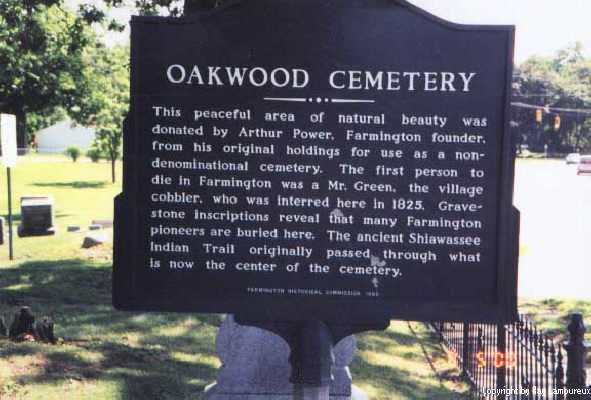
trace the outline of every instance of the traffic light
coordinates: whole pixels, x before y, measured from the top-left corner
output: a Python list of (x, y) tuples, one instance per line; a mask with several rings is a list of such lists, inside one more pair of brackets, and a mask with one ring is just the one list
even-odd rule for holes
[(561, 121), (561, 119), (559, 115), (556, 115), (554, 121), (554, 130), (557, 131), (560, 129)]
[(536, 109), (535, 114), (535, 120), (538, 124), (542, 122), (542, 109)]

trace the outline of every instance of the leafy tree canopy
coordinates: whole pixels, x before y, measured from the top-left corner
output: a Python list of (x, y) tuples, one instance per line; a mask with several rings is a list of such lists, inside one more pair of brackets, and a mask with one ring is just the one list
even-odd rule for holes
[(19, 147), (26, 145), (26, 117), (30, 112), (46, 116), (57, 107), (68, 110), (86, 95), (87, 82), (84, 72), (85, 66), (83, 56), (86, 47), (93, 43), (96, 39), (89, 25), (100, 20), (99, 16), (84, 13), (82, 9), (76, 14), (65, 7), (62, 0), (1, 0), (0, 5), (0, 111), (17, 114), (19, 125)]
[(112, 181), (115, 182), (115, 162), (120, 156), (122, 141), (122, 131), (123, 121), (129, 108), (129, 46), (118, 46), (111, 48), (99, 47), (93, 49), (86, 54), (87, 69), (85, 71), (86, 77), (89, 83), (88, 90), (88, 95), (84, 100), (70, 112), (76, 115), (76, 119), (86, 121), (85, 125), (95, 127), (97, 134), (95, 145), (111, 162), (112, 168)]
[[(522, 63), (516, 70), (513, 82), (514, 94), (514, 100), (538, 106), (542, 109), (546, 106), (574, 110), (591, 109), (591, 60), (584, 57), (581, 43), (576, 43), (559, 51), (552, 57), (534, 56)], [(568, 151), (591, 146), (591, 118), (588, 113), (572, 111), (544, 113), (541, 123), (535, 123), (535, 110), (514, 108), (513, 117), (514, 127), (518, 127), (518, 142), (525, 142), (537, 150), (542, 150), (546, 144), (551, 150)], [(555, 128), (556, 117), (560, 118), (559, 129)]]
[(179, 16), (201, 10), (213, 8), (228, 0), (144, 0), (104, 0), (107, 5), (116, 7), (125, 6), (134, 6), (138, 11), (140, 15), (160, 15), (164, 14), (174, 16)]
[(553, 104), (559, 101), (591, 105), (591, 59), (586, 59), (582, 53), (582, 46), (579, 42), (557, 52), (554, 57), (545, 57), (535, 56), (528, 59), (517, 68), (517, 95), (530, 96), (535, 95), (547, 101), (547, 104)]

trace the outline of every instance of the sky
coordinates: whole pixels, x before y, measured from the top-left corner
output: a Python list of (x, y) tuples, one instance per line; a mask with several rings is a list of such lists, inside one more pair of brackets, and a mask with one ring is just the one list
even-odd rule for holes
[[(491, 24), (516, 25), (515, 61), (519, 63), (533, 55), (552, 55), (558, 50), (578, 41), (583, 44), (587, 56), (591, 57), (591, 0), (563, 0), (559, 1), (551, 0), (408, 0), (413, 4), (428, 11), (433, 14), (453, 22), (468, 24)], [(116, 10), (116, 17), (122, 22), (128, 21), (131, 13), (130, 9)], [(109, 42), (116, 42), (125, 41), (129, 35), (128, 31), (123, 34), (109, 36)], [(89, 0), (67, 0), (73, 4)], [(98, 5), (101, 0), (94, 0)]]
[(587, 55), (591, 57), (591, 0), (563, 0), (559, 1), (543, 0), (410, 0), (410, 2), (440, 17), (456, 23), (475, 24), (507, 24), (516, 26), (515, 60), (519, 63), (533, 55), (552, 55), (558, 50), (578, 41), (582, 43)]

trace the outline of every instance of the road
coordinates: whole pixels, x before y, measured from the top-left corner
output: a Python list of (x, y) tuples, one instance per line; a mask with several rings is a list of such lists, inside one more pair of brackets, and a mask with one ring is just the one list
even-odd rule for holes
[(563, 161), (551, 160), (533, 161), (519, 160), (516, 165), (514, 203), (521, 212), (521, 249), (519, 279), (519, 296), (529, 298), (570, 298), (591, 300), (591, 176), (576, 176), (576, 166), (567, 164)]

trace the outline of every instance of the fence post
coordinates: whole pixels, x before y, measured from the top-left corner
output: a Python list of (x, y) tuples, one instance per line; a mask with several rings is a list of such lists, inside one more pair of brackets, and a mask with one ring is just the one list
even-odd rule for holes
[(462, 374), (466, 377), (468, 376), (471, 368), (471, 364), (472, 358), (469, 333), (469, 322), (464, 321), (462, 325), (463, 334), (462, 347)]
[[(569, 341), (564, 346), (567, 354), (566, 389), (584, 389), (586, 386), (586, 376), (585, 365), (586, 349), (584, 339), (584, 335), (586, 331), (582, 314), (578, 313), (573, 313), (570, 317), (570, 322), (568, 326), (569, 335)], [(575, 394), (569, 394), (567, 397), (568, 400), (582, 400), (583, 396)]]
[[(564, 370), (563, 361), (562, 348), (558, 346), (557, 361), (557, 366), (555, 371), (556, 383), (556, 389), (560, 390), (565, 388), (564, 379)], [(565, 397), (564, 395), (560, 394), (558, 398), (559, 400), (563, 400)]]
[[(506, 332), (504, 324), (497, 324), (496, 350), (495, 359), (495, 363), (497, 358), (501, 358), (503, 361), (502, 365), (498, 366), (496, 369), (496, 380), (497, 378), (496, 387), (498, 389), (506, 389), (506, 364), (507, 360), (506, 337)], [(499, 394), (497, 398), (500, 400), (504, 400), (507, 396)], [(498, 393), (502, 393), (501, 391)]]

